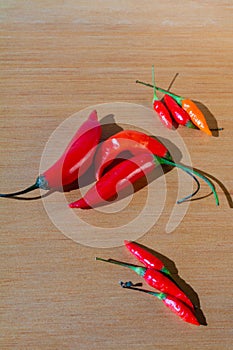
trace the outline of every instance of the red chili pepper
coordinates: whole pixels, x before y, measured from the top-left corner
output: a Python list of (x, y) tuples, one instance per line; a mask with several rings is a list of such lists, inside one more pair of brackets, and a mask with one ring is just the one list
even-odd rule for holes
[(164, 293), (159, 293), (139, 288), (133, 286), (132, 282), (120, 282), (120, 285), (124, 288), (138, 291), (146, 293), (155, 296), (163, 302), (166, 306), (183, 320), (183, 321), (199, 326), (200, 324), (193, 312), (190, 308), (179, 299), (172, 295), (171, 295)]
[(61, 188), (63, 186), (70, 184), (85, 172), (91, 164), (95, 151), (95, 147), (99, 142), (101, 134), (101, 126), (97, 118), (97, 112), (94, 110), (90, 115), (87, 121), (83, 123), (74, 136), (62, 155), (55, 163), (55, 164), (38, 177), (35, 184), (21, 191), (5, 194), (0, 194), (0, 197), (10, 197), (20, 195), (31, 191), (35, 189), (40, 188), (45, 190)]
[(97, 151), (95, 158), (96, 170), (96, 179), (99, 180), (105, 168), (118, 156), (125, 151), (129, 151), (134, 156), (146, 150), (150, 151), (154, 154), (171, 160), (171, 156), (167, 148), (160, 142), (156, 139), (145, 134), (141, 132), (133, 130), (124, 130), (107, 139), (102, 143)]
[(173, 123), (169, 112), (163, 103), (158, 99), (156, 100), (154, 95), (153, 107), (156, 112), (158, 115), (161, 121), (167, 128), (172, 129), (173, 125)]
[(152, 157), (151, 153), (145, 153), (144, 153), (123, 161), (107, 172), (96, 182), (94, 186), (89, 189), (85, 196), (77, 201), (68, 205), (72, 208), (77, 208), (86, 209), (94, 207), (105, 201), (110, 199), (117, 194), (117, 190), (120, 192), (125, 188), (129, 186), (129, 182), (132, 183), (136, 182), (140, 178), (141, 178), (150, 172), (155, 168), (156, 164), (152, 161)]
[(162, 292), (167, 293), (174, 296), (179, 299), (192, 308), (194, 308), (192, 303), (190, 300), (180, 288), (170, 279), (161, 272), (160, 271), (149, 268), (141, 267), (132, 265), (111, 259), (106, 260), (101, 258), (96, 258), (96, 260), (98, 260), (106, 262), (115, 264), (126, 267), (132, 270), (144, 278), (148, 285)]
[[(143, 147), (149, 150), (154, 154), (160, 157), (171, 159), (171, 156), (168, 150), (164, 145), (164, 144), (157, 139), (146, 134), (145, 133), (134, 130), (123, 130), (114, 135), (107, 139), (121, 139), (121, 138), (130, 140), (135, 141), (138, 145), (138, 147)], [(133, 148), (132, 151), (133, 153)]]
[[(179, 168), (181, 169), (190, 175), (198, 182), (194, 175), (198, 176), (208, 184), (212, 191), (215, 197), (216, 205), (220, 205), (217, 194), (213, 185), (207, 178), (196, 171), (188, 168), (180, 164), (175, 163), (172, 161), (161, 157), (155, 156), (149, 151), (134, 157), (123, 161), (112, 168), (107, 172), (96, 182), (94, 186), (90, 188), (84, 197), (68, 205), (72, 208), (77, 208), (86, 209), (97, 206), (117, 194), (117, 186), (119, 191), (119, 192), (130, 185), (128, 183), (133, 183), (147, 174), (153, 171), (157, 164), (164, 164)], [(177, 202), (180, 203), (194, 196), (199, 189), (198, 185), (198, 190)]]
[(189, 128), (196, 128), (196, 127), (191, 120), (189, 114), (181, 107), (178, 104), (170, 95), (166, 94), (164, 96), (164, 101), (167, 107), (170, 111), (177, 123), (185, 126)]
[(163, 262), (153, 254), (135, 242), (130, 242), (126, 240), (125, 239), (124, 243), (127, 249), (141, 262), (148, 268), (150, 268), (158, 270), (168, 275), (172, 275), (171, 274), (167, 268), (165, 267)]
[[(157, 96), (156, 93), (156, 89), (154, 88), (153, 104), (153, 108), (158, 115), (161, 121), (167, 128), (172, 129), (173, 125), (173, 122), (169, 111), (163, 103)], [(152, 66), (152, 76), (153, 84), (155, 87), (154, 80), (154, 66)]]
[(205, 118), (203, 114), (194, 102), (189, 99), (180, 96), (172, 93), (166, 90), (156, 86), (142, 82), (138, 80), (135, 82), (138, 83), (151, 87), (164, 93), (169, 95), (174, 98), (179, 105), (181, 105), (184, 110), (189, 114), (190, 118), (194, 125), (195, 125), (201, 130), (207, 134), (211, 136), (212, 134), (208, 126)]

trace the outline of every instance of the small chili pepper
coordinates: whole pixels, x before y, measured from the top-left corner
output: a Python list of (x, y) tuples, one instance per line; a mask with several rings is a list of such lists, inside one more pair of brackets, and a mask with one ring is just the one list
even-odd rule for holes
[(199, 326), (200, 324), (193, 312), (192, 310), (179, 299), (173, 296), (166, 293), (162, 293), (154, 292), (147, 290), (135, 287), (132, 283), (133, 282), (122, 282), (121, 280), (120, 285), (124, 288), (134, 290), (155, 296), (163, 302), (166, 306), (183, 320), (183, 321)]
[(195, 125), (201, 130), (207, 134), (211, 136), (212, 134), (208, 126), (204, 116), (203, 114), (194, 102), (189, 99), (179, 96), (159, 87), (155, 87), (154, 85), (148, 84), (137, 80), (136, 83), (139, 83), (153, 88), (159, 91), (169, 95), (174, 98), (179, 105), (181, 105), (184, 110), (189, 114), (190, 118), (194, 125)]
[(199, 183), (195, 177), (192, 173), (196, 174), (207, 182), (214, 189), (213, 185), (209, 181), (209, 180), (202, 175), (194, 171), (172, 162), (166, 163), (167, 159), (159, 157), (153, 156), (151, 152), (145, 150), (145, 152), (129, 159), (124, 160), (120, 163), (116, 165), (103, 175), (87, 192), (84, 197), (74, 202), (69, 204), (70, 208), (90, 209), (99, 205), (105, 201), (110, 199), (117, 194), (117, 190), (120, 192), (131, 184), (135, 183), (139, 179), (152, 172), (158, 164), (167, 164), (174, 166), (180, 167), (187, 173), (192, 176), (198, 185), (198, 189), (193, 193), (182, 199), (177, 202), (180, 203), (192, 197), (196, 194), (199, 189)]
[(160, 271), (149, 268), (131, 265), (127, 263), (125, 263), (111, 259), (106, 260), (101, 258), (96, 257), (96, 260), (102, 261), (110, 263), (119, 265), (130, 269), (137, 273), (138, 275), (142, 276), (147, 283), (147, 284), (156, 289), (162, 292), (167, 293), (174, 296), (179, 299), (192, 308), (195, 308), (190, 300), (180, 288), (170, 279), (161, 272)]
[(94, 110), (86, 121), (82, 124), (68, 145), (65, 151), (59, 159), (47, 170), (37, 178), (35, 184), (21, 191), (5, 194), (0, 194), (0, 197), (11, 197), (23, 194), (39, 188), (46, 190), (53, 189), (57, 189), (63, 186), (70, 184), (85, 172), (91, 164), (94, 155), (95, 147), (99, 142), (101, 134), (101, 126), (97, 118), (97, 112)]
[[(156, 93), (156, 89), (154, 88), (153, 104), (153, 108), (158, 115), (161, 121), (167, 128), (172, 129), (173, 125), (173, 122), (169, 111), (163, 103), (157, 96)], [(152, 66), (152, 76), (153, 84), (155, 87), (154, 78), (154, 66)]]
[[(88, 209), (96, 206), (116, 195), (117, 187), (118, 187), (119, 192), (130, 185), (128, 184), (133, 183), (155, 169), (156, 165), (160, 165), (164, 164), (173, 166), (181, 169), (190, 175), (198, 182), (194, 175), (198, 176), (206, 182), (211, 189), (215, 197), (216, 205), (219, 205), (218, 196), (212, 183), (203, 175), (192, 169), (192, 170), (180, 164), (174, 163), (173, 161), (153, 155), (149, 151), (139, 155), (123, 161), (115, 166), (107, 172), (96, 182), (94, 186), (90, 188), (84, 197), (68, 205), (72, 208)], [(176, 203), (181, 203), (194, 196), (199, 189), (199, 185), (198, 188), (195, 192), (180, 200)]]
[(164, 96), (164, 101), (167, 107), (170, 111), (177, 123), (185, 126), (189, 128), (196, 128), (196, 127), (191, 120), (188, 113), (181, 107), (180, 106), (170, 95), (166, 94)]
[(124, 243), (127, 249), (141, 262), (148, 268), (150, 268), (158, 270), (168, 275), (172, 275), (171, 274), (167, 268), (165, 267), (163, 262), (153, 254), (135, 242), (130, 242), (126, 240), (125, 239)]
[(95, 159), (96, 169), (96, 179), (99, 180), (105, 168), (118, 156), (125, 151), (129, 151), (134, 156), (141, 152), (145, 152), (145, 149), (150, 151), (154, 154), (171, 160), (171, 156), (168, 150), (161, 142), (156, 139), (145, 134), (145, 133), (133, 130), (124, 130), (112, 136), (103, 142), (102, 143), (96, 153)]

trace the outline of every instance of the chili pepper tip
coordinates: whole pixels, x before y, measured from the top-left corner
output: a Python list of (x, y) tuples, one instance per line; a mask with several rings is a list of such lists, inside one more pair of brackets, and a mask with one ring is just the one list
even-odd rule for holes
[(72, 208), (86, 209), (90, 209), (92, 207), (82, 198), (80, 198), (80, 199), (76, 201), (69, 204), (69, 207)]
[(130, 243), (131, 243), (131, 241), (125, 240), (124, 241), (125, 246), (126, 245)]
[(94, 110), (90, 113), (89, 118), (91, 120), (92, 120), (96, 121), (98, 117), (97, 112), (98, 111)]

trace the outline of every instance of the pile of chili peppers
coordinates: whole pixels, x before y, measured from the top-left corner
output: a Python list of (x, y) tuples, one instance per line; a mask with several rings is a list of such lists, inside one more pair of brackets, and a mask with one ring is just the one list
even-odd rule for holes
[[(197, 190), (193, 193), (178, 201), (180, 203), (191, 198), (196, 194), (200, 187), (199, 181), (197, 180), (196, 176), (202, 179), (208, 184), (212, 191), (217, 205), (219, 204), (218, 196), (213, 185), (208, 178), (198, 172), (183, 165), (173, 162), (170, 154), (167, 148), (158, 140), (141, 132), (133, 130), (125, 130), (113, 135), (96, 147), (99, 144), (101, 135), (101, 126), (98, 120), (97, 112), (93, 111), (87, 120), (78, 130), (59, 159), (46, 171), (37, 178), (36, 183), (21, 191), (4, 194), (0, 194), (0, 197), (12, 197), (24, 194), (38, 188), (49, 190), (55, 190), (71, 184), (87, 171), (94, 160), (96, 181), (83, 197), (68, 205), (73, 208), (89, 209), (105, 203), (129, 186), (153, 171), (157, 165), (167, 165), (181, 169), (193, 177), (197, 184)], [(121, 155), (126, 151), (130, 154), (129, 159), (121, 158)], [(116, 157), (121, 160), (118, 164), (113, 164)]]
[[(194, 196), (199, 189), (199, 183), (195, 176), (204, 180), (210, 187), (215, 197), (216, 205), (219, 205), (218, 196), (213, 185), (207, 177), (194, 170), (172, 161), (170, 153), (167, 148), (159, 141), (141, 132), (130, 130), (125, 130), (114, 135), (103, 142), (98, 149), (95, 159), (96, 161), (96, 182), (87, 192), (83, 197), (69, 205), (72, 208), (89, 209), (100, 205), (109, 200), (137, 181), (153, 171), (157, 165), (168, 165), (174, 167), (180, 168), (193, 177), (198, 185), (198, 189), (193, 193), (184, 198), (179, 200), (178, 203), (181, 203)], [(129, 151), (132, 156), (128, 159), (124, 159), (119, 163), (109, 168), (109, 166), (115, 158), (120, 156), (125, 151)]]
[[(172, 129), (175, 124), (181, 125), (185, 126), (189, 128), (197, 128), (199, 129), (208, 135), (212, 135), (205, 118), (203, 114), (197, 106), (192, 100), (176, 95), (170, 92), (155, 85), (154, 76), (154, 66), (152, 66), (152, 77), (153, 85), (138, 80), (135, 82), (154, 88), (153, 108), (159, 117), (161, 121), (167, 128)], [(159, 100), (156, 94), (156, 89), (164, 94), (163, 100)]]
[(173, 280), (171, 274), (164, 265), (162, 261), (150, 252), (134, 242), (125, 241), (125, 245), (130, 252), (141, 262), (145, 265), (145, 267), (132, 265), (111, 259), (105, 260), (97, 257), (96, 260), (102, 261), (126, 267), (132, 270), (142, 277), (148, 285), (160, 292), (155, 292), (149, 291), (135, 287), (131, 282), (121, 283), (122, 287), (141, 291), (155, 296), (162, 301), (169, 309), (175, 313), (186, 322), (196, 325), (200, 325), (200, 324), (195, 314), (195, 307), (189, 298), (179, 287)]
[[(205, 181), (212, 190), (217, 205), (219, 205), (218, 196), (213, 185), (207, 177), (192, 169), (174, 162), (167, 148), (158, 139), (135, 130), (124, 130), (113, 135), (99, 145), (101, 136), (101, 125), (98, 119), (97, 113), (94, 109), (90, 114), (88, 118), (77, 131), (62, 155), (53, 165), (37, 178), (34, 184), (23, 190), (4, 194), (0, 194), (0, 197), (15, 197), (32, 191), (39, 188), (52, 191), (60, 189), (76, 181), (87, 172), (94, 161), (95, 167), (95, 175), (96, 181), (83, 197), (74, 202), (69, 204), (70, 208), (77, 208), (86, 209), (95, 207), (109, 200), (129, 186), (153, 171), (158, 165), (166, 165), (179, 168), (194, 178), (197, 184), (197, 190), (177, 202), (180, 203), (194, 196), (200, 188), (198, 177)], [(121, 282), (122, 287), (139, 291), (156, 296), (168, 307), (185, 321), (196, 325), (200, 325), (195, 315), (193, 304), (188, 297), (173, 280), (171, 274), (162, 261), (136, 243), (125, 241), (125, 245), (128, 249), (145, 267), (132, 265), (111, 259), (105, 260), (101, 258), (95, 259), (127, 267), (143, 277), (146, 283), (160, 292), (154, 292), (140, 289), (131, 282)], [(154, 88), (153, 106), (162, 121), (168, 128), (172, 128), (174, 121), (190, 128), (198, 128), (210, 135), (211, 134), (204, 117), (195, 104), (189, 100), (173, 94), (155, 85), (154, 80), (152, 85), (137, 81), (137, 82)], [(156, 90), (165, 93), (164, 98), (161, 102), (156, 94)], [(128, 158), (123, 157), (124, 152), (128, 152)], [(115, 163), (116, 158), (121, 161)]]

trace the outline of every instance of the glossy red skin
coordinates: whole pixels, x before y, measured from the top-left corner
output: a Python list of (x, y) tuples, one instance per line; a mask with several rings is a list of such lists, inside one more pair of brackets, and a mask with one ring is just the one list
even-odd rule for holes
[(108, 139), (119, 139), (123, 138), (134, 141), (139, 144), (137, 145), (139, 146), (143, 146), (143, 147), (148, 149), (149, 150), (155, 155), (162, 157), (170, 156), (168, 149), (158, 140), (142, 132), (134, 130), (123, 130), (112, 136)]
[(161, 121), (167, 128), (171, 129), (173, 128), (173, 124), (172, 119), (170, 113), (167, 109), (165, 105), (159, 100), (154, 100), (153, 105), (154, 110), (155, 110), (159, 117)]
[(143, 177), (147, 174), (153, 171), (156, 166), (155, 160), (151, 153), (147, 152), (148, 153), (144, 153), (123, 161), (115, 166), (107, 172), (96, 182), (94, 186), (90, 188), (84, 197), (73, 203), (69, 205), (71, 208), (75, 208), (88, 209), (97, 206), (107, 200), (108, 200), (118, 193), (119, 193), (129, 186), (129, 183), (133, 184), (139, 179)]
[(124, 241), (125, 245), (130, 252), (141, 262), (148, 268), (150, 268), (158, 270), (162, 270), (164, 267), (164, 266), (163, 262), (154, 255), (145, 249), (140, 246), (135, 242), (132, 242)]
[(187, 112), (181, 107), (178, 104), (172, 97), (166, 94), (164, 96), (164, 101), (166, 105), (170, 111), (172, 115), (178, 124), (184, 125), (184, 126), (189, 124), (187, 123), (192, 123), (190, 118)]
[(171, 310), (176, 314), (183, 320), (186, 322), (199, 326), (200, 324), (190, 308), (178, 299), (175, 297), (171, 295), (166, 295), (166, 298), (162, 299), (163, 303)]
[(164, 293), (174, 296), (178, 299), (182, 301), (190, 307), (193, 308), (193, 305), (191, 301), (179, 287), (161, 272), (150, 268), (147, 268), (143, 277), (148, 284), (154, 288)]
[(105, 168), (116, 158), (121, 154), (126, 151), (128, 151), (134, 156), (147, 150), (156, 155), (164, 158), (171, 159), (170, 154), (168, 150), (161, 142), (156, 139), (145, 134), (134, 130), (124, 130), (112, 136), (102, 143), (97, 151), (95, 158), (96, 172), (96, 179), (99, 180), (103, 173)]
[(90, 115), (86, 122), (83, 123), (74, 136), (68, 145), (65, 151), (59, 159), (46, 171), (42, 174), (45, 178), (49, 186), (47, 187), (55, 189), (70, 184), (83, 174), (84, 174), (91, 164), (95, 151), (95, 147), (98, 143), (100, 139), (101, 135), (101, 126), (97, 118), (97, 112), (93, 111)]

